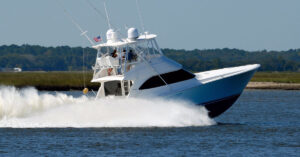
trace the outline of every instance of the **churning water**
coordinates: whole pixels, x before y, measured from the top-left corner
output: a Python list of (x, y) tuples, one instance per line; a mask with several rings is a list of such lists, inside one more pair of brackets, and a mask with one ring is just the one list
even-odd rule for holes
[(69, 96), (63, 93), (57, 93), (53, 94), (45, 93), (40, 94), (37, 90), (30, 88), (22, 90), (18, 90), (13, 87), (0, 87), (0, 127), (26, 128), (59, 127), (115, 127), (173, 127), (196, 126), (204, 126), (216, 124), (215, 122), (207, 116), (207, 112), (204, 107), (195, 106), (187, 103), (187, 102), (170, 101), (157, 99), (147, 100), (129, 98), (131, 99), (101, 99), (89, 98), (85, 96), (77, 97)]
[(214, 120), (207, 118), (207, 112), (203, 109), (184, 102), (176, 102), (161, 100), (142, 100), (136, 99), (96, 100), (80, 96), (80, 92), (39, 92), (32, 88), (18, 90), (12, 87), (1, 87), (0, 92), (0, 156), (165, 156), (268, 156), (299, 156), (300, 152), (300, 91), (266, 90), (246, 90), (234, 105), (222, 115)]

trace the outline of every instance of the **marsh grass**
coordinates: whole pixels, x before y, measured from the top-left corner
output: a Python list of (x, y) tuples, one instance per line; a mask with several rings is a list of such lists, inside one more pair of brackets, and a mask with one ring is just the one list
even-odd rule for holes
[[(75, 89), (73, 90), (83, 89), (84, 87), (84, 83), (83, 72), (23, 72), (19, 73), (9, 72), (3, 72), (5, 73), (0, 73), (0, 85), (23, 87), (32, 86), (42, 90), (68, 90)], [(98, 83), (91, 83), (90, 81), (92, 78), (92, 72), (87, 72), (84, 74), (85, 78), (85, 82), (86, 86), (90, 88), (96, 89), (100, 88)]]
[(253, 82), (267, 82), (284, 83), (300, 83), (300, 72), (257, 72), (251, 80)]

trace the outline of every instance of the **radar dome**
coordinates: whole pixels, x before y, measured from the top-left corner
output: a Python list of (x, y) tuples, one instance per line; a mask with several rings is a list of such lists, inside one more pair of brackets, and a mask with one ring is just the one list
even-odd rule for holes
[(113, 29), (109, 29), (106, 34), (107, 40), (108, 41), (112, 40), (113, 36), (112, 38), (114, 31)]
[(109, 29), (106, 34), (107, 40), (108, 43), (115, 42), (119, 41), (119, 37), (117, 33), (117, 31), (116, 33), (113, 29)]
[(128, 31), (128, 39), (132, 40), (136, 40), (139, 36), (138, 30), (135, 28), (129, 28)]

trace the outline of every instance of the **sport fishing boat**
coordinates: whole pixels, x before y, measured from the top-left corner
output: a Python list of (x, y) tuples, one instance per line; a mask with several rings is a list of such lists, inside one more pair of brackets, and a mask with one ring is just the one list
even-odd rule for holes
[(93, 67), (94, 73), (93, 78), (91, 82), (98, 82), (100, 86), (96, 97), (99, 98), (120, 96), (121, 97), (129, 97), (146, 98), (151, 99), (155, 97), (161, 97), (167, 99), (183, 100), (198, 105), (204, 106), (209, 112), (209, 116), (213, 118), (218, 116), (228, 109), (238, 98), (241, 94), (253, 75), (260, 66), (259, 64), (255, 64), (229, 68), (208, 71), (196, 73), (192, 73), (184, 69), (182, 65), (164, 56), (156, 41), (156, 35), (147, 33), (139, 34), (137, 28), (129, 28), (127, 38), (123, 39), (119, 38), (119, 33), (110, 28), (106, 34), (107, 42), (93, 46), (97, 51), (96, 63)]

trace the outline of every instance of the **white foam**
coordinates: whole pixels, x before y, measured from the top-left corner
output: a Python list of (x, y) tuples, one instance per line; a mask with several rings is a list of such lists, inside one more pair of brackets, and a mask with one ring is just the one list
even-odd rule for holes
[(145, 127), (174, 127), (197, 126), (215, 125), (214, 121), (208, 117), (207, 112), (204, 107), (195, 106), (184, 102), (172, 101), (157, 99), (152, 100), (138, 99), (104, 99), (94, 100), (94, 98), (88, 98), (84, 96), (77, 98), (62, 93), (50, 94), (40, 94), (34, 88), (30, 88), (22, 90), (18, 90), (13, 87), (0, 87), (0, 127), (27, 128), (60, 127)]

